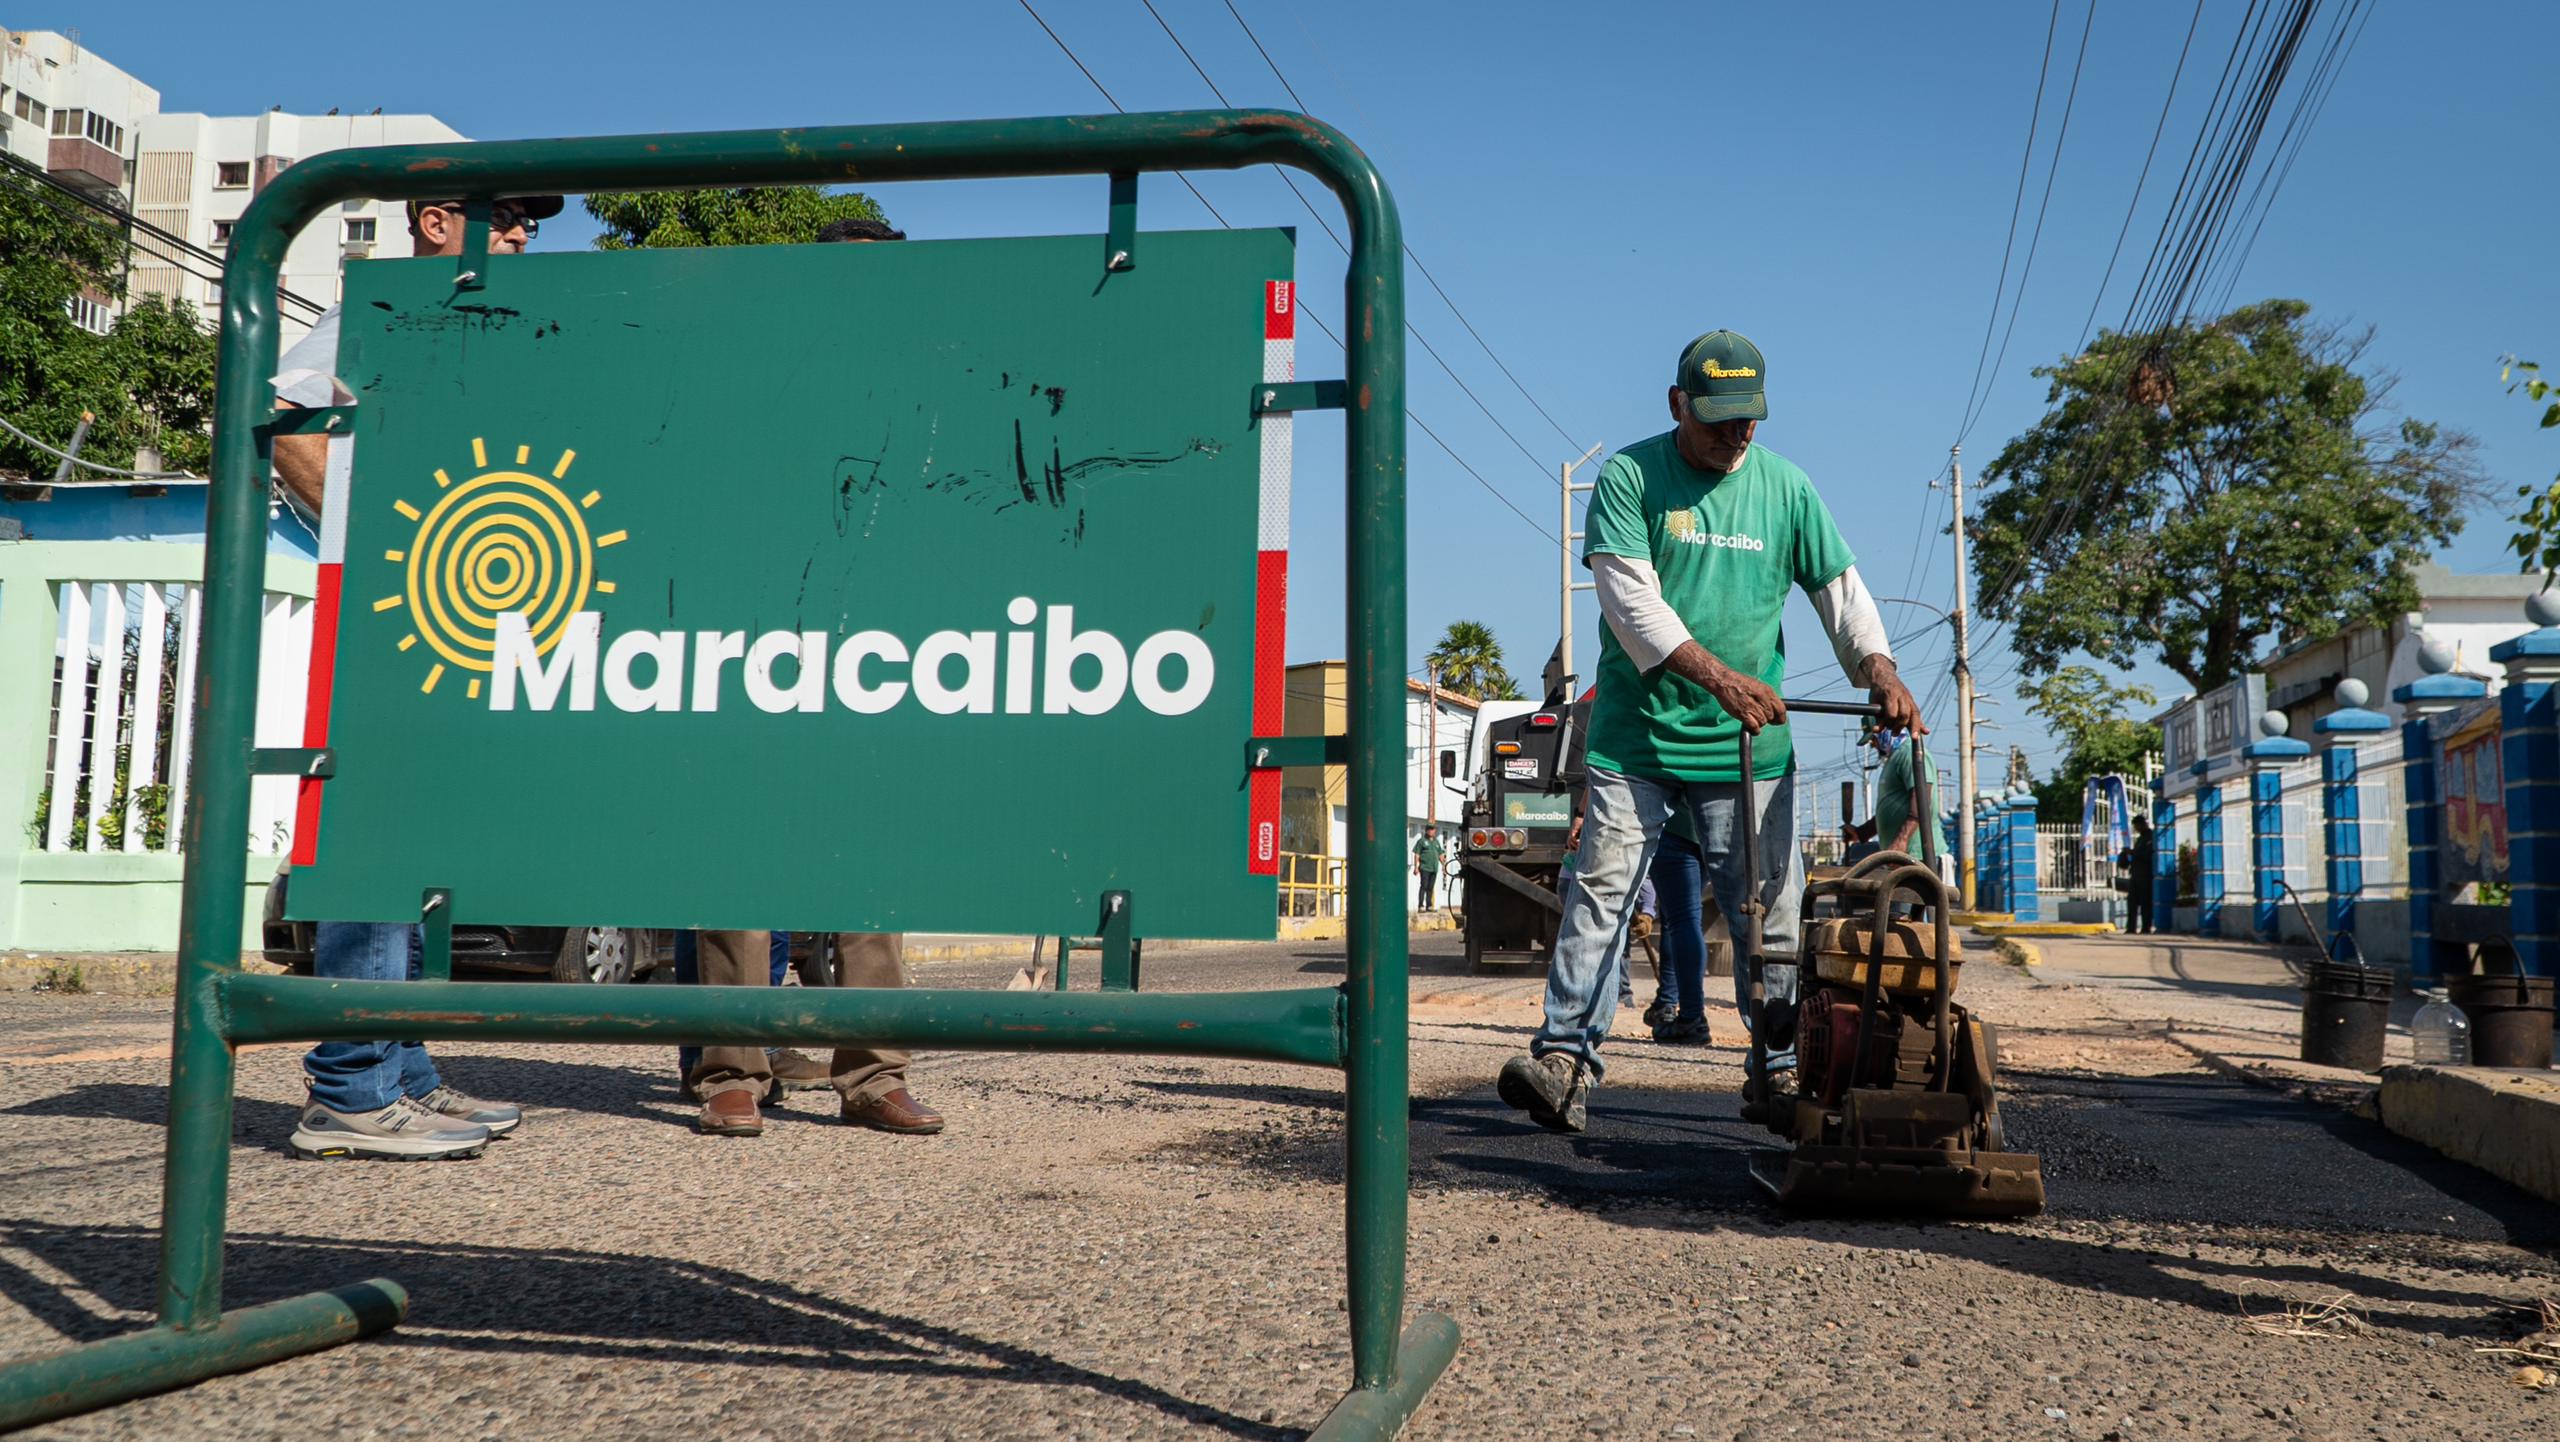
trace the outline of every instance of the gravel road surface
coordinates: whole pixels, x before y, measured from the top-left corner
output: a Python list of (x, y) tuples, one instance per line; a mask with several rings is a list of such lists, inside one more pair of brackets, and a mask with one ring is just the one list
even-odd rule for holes
[[(1055, 1056), (936, 1055), (919, 1061), (914, 1089), (953, 1120), (941, 1138), (896, 1138), (839, 1127), (826, 1094), (796, 1097), (758, 1140), (694, 1136), (667, 1055), (618, 1047), (439, 1046), (451, 1080), (530, 1109), (524, 1130), (477, 1161), (415, 1165), (294, 1162), (281, 1147), (300, 1096), (297, 1047), (257, 1048), (242, 1058), (226, 1298), (244, 1305), (374, 1275), (398, 1278), (416, 1299), (408, 1322), (387, 1336), (30, 1432), (63, 1438), (1298, 1438), (1348, 1385), (1341, 1287), (1338, 1078), (1283, 1066)], [(2033, 1222), (1789, 1221), (1745, 1185), (1733, 1013), (1715, 1010), (1716, 1048), (1619, 1044), (1587, 1137), (1552, 1137), (1500, 1107), (1489, 1080), (1535, 1025), (1534, 974), (1469, 975), (1449, 935), (1417, 935), (1411, 1302), (1458, 1318), (1461, 1353), (1407, 1434), (1418, 1438), (2430, 1438), (2560, 1435), (2560, 1393), (2517, 1386), (2510, 1359), (2476, 1353), (2529, 1331), (2520, 1309), (2560, 1295), (2560, 1219), (2550, 1207), (2334, 1108), (2230, 1080), (2129, 1020), (2142, 1001), (2098, 978), (2057, 985), (1984, 959), (1967, 968), (1966, 1000), (2003, 1024), (2012, 1140), (2044, 1153), (2054, 1207)], [(0, 1357), (145, 1325), (154, 1294), (167, 1000), (0, 993)], [(1321, 984), (1342, 974), (1338, 943), (1150, 948), (1150, 991)], [(1012, 961), (929, 964), (923, 985), (1000, 987)], [(2333, 1320), (2305, 1328), (2285, 1312), (2336, 1303)]]

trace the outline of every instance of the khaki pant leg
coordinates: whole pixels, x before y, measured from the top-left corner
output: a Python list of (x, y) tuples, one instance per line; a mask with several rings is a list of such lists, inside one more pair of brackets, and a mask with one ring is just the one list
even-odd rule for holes
[[(847, 987), (902, 988), (906, 983), (903, 961), (903, 934), (892, 933), (836, 933), (837, 985)], [(908, 1052), (866, 1047), (840, 1047), (835, 1051), (831, 1068), (831, 1083), (845, 1101), (870, 1101), (907, 1085)]]
[[(697, 951), (700, 982), (707, 986), (770, 986), (769, 930), (733, 931), (702, 930)], [(705, 1047), (690, 1081), (706, 1097), (722, 1091), (745, 1090), (762, 1099), (770, 1083), (770, 1063), (762, 1045)]]

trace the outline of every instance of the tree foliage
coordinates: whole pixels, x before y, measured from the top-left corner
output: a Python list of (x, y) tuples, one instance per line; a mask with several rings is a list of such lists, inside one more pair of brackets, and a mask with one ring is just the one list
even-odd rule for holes
[(814, 242), (825, 224), (847, 218), (886, 220), (881, 208), (868, 195), (857, 192), (830, 192), (804, 186), (759, 186), (722, 189), (628, 192), (587, 195), (585, 209), (606, 229), (595, 241), (596, 248), (605, 250), (800, 243)]
[[(215, 345), (191, 305), (147, 296), (117, 320), (110, 335), (100, 336), (74, 324), (66, 307), (83, 293), (113, 301), (123, 297), (128, 244), (121, 231), (71, 201), (43, 191), (33, 179), (10, 171), (0, 175), (0, 418), (56, 446), (68, 444), (85, 411), (94, 417), (81, 456), (104, 464), (131, 468), (138, 447), (155, 446), (166, 468), (199, 471), (208, 463)], [(47, 478), (54, 472), (56, 459), (0, 432), (0, 476)]]
[(2152, 336), (2104, 335), (2084, 353), (2037, 372), (2051, 381), (2047, 414), (1984, 470), (1989, 489), (1974, 536), (1984, 611), (2012, 624), (2013, 643), (2029, 671), (2048, 670), (2076, 651), (2123, 668), (2154, 658), (2203, 691), (2250, 670), (2270, 638), (2310, 639), (2417, 605), (2412, 568), (2459, 530), (2464, 507), (2487, 490), (2471, 435), (2410, 418), (2388, 418), (2389, 374), (2362, 364), (2371, 337), (2312, 322), (2305, 302), (2274, 299)]
[[(2515, 521), (2519, 530), (2510, 538), (2509, 547), (2519, 555), (2527, 572), (2539, 563), (2548, 583), (2560, 576), (2560, 478), (2556, 478), (2539, 496), (2531, 484), (2519, 486), (2517, 495), (2527, 503)], [(2504, 358), (2500, 376), (2511, 394), (2521, 390), (2530, 401), (2544, 403), (2539, 426), (2544, 429), (2560, 428), (2560, 385), (2542, 378), (2540, 365), (2511, 356)]]
[(1503, 649), (1490, 628), (1477, 621), (1461, 620), (1450, 623), (1428, 658), (1438, 665), (1440, 687), (1479, 700), (1515, 700), (1521, 696), (1505, 666)]
[(2156, 705), (2156, 694), (2145, 686), (2113, 684), (2093, 668), (2068, 664), (2040, 681), (2020, 687), (2030, 712), (2044, 718), (2067, 751), (2052, 776), (2034, 786), (2039, 821), (2078, 822), (2085, 781), (2108, 774), (2139, 777), (2145, 756), (2162, 748), (2161, 730), (2134, 715), (2135, 709)]

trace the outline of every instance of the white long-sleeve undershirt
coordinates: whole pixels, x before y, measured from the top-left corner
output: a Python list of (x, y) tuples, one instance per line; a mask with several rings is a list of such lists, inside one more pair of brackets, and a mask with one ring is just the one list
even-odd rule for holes
[[(1650, 561), (1600, 552), (1590, 558), (1597, 596), (1607, 623), (1640, 672), (1654, 670), (1694, 635), (1662, 595), (1658, 576)], [(1854, 686), (1868, 684), (1868, 657), (1891, 658), (1887, 634), (1878, 609), (1853, 565), (1827, 585), (1812, 593), (1812, 600), (1843, 672)]]

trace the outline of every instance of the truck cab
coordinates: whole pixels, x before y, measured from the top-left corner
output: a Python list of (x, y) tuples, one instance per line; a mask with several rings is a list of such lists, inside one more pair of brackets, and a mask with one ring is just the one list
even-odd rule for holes
[(1465, 945), (1470, 968), (1481, 970), (1504, 961), (1546, 961), (1551, 954), (1561, 916), (1561, 879), (1580, 796), (1591, 693), (1569, 703), (1552, 696), (1547, 703), (1489, 702), (1481, 713), (1471, 747), (1472, 787), (1460, 844), (1466, 884)]

